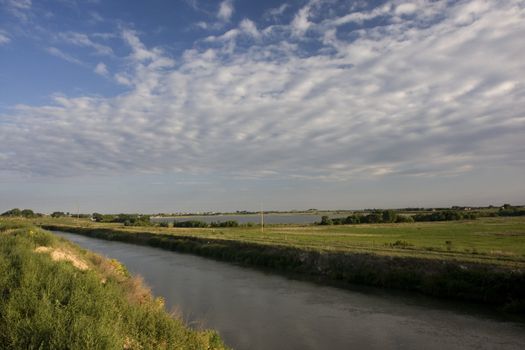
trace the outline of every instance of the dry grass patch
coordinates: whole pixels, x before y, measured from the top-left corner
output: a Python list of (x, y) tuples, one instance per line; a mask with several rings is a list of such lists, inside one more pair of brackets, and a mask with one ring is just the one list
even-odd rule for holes
[(50, 247), (40, 246), (35, 249), (35, 252), (40, 253), (49, 253), (53, 261), (67, 261), (72, 263), (74, 267), (80, 270), (88, 270), (89, 266), (84, 261), (74, 254), (70, 252), (60, 249), (61, 248), (54, 249)]

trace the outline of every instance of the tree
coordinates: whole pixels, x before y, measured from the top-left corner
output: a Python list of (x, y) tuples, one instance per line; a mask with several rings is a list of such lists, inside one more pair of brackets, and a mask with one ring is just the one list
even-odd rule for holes
[(367, 215), (367, 222), (370, 223), (381, 223), (382, 221), (382, 216), (381, 214), (377, 212), (370, 213), (372, 214)]
[(326, 216), (322, 216), (321, 220), (320, 225), (332, 225), (333, 223), (331, 219), (330, 220), (329, 216), (328, 216), (324, 215)]
[(104, 216), (102, 214), (98, 213), (93, 213), (92, 216), (93, 220), (95, 220), (97, 222), (102, 222), (104, 220)]
[(3, 213), (2, 212), (2, 216), (21, 216), (21, 210), (17, 208), (16, 208), (9, 210)]
[(397, 213), (393, 210), (384, 210), (382, 213), (382, 221), (386, 223), (391, 223), (396, 221)]
[(21, 211), (21, 215), (27, 218), (30, 218), (35, 216), (35, 212), (34, 214), (33, 210), (29, 209), (25, 209)]

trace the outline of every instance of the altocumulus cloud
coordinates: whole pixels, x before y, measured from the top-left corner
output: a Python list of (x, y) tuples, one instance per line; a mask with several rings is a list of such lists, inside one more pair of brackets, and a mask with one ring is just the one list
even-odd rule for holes
[[(333, 3), (318, 0), (307, 3), (287, 24), (270, 24), (263, 28), (246, 18), (225, 32), (199, 40), (179, 57), (171, 57), (159, 47), (148, 47), (134, 30), (122, 29), (120, 37), (129, 47), (128, 68), (115, 73), (114, 78), (129, 87), (128, 92), (114, 97), (79, 97), (55, 96), (54, 104), (45, 106), (18, 105), (9, 114), (1, 116), (0, 133), (4, 149), (0, 151), (2, 170), (27, 174), (73, 176), (84, 173), (175, 172), (251, 177), (313, 178), (332, 180), (400, 174), (414, 176), (452, 175), (489, 167), (516, 167), (523, 170), (525, 150), (523, 139), (525, 128), (525, 44), (525, 1), (392, 1), (368, 10), (326, 11)], [(67, 36), (82, 45), (94, 45), (82, 35)], [(224, 12), (223, 19), (230, 19), (231, 13)]]

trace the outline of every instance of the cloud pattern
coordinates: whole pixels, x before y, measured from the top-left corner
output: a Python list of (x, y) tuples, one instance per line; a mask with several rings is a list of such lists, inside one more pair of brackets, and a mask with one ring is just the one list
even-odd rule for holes
[[(89, 47), (99, 53), (101, 61), (93, 71), (128, 87), (128, 92), (112, 97), (55, 95), (53, 104), (42, 106), (17, 105), (11, 112), (0, 116), (0, 171), (47, 176), (74, 176), (85, 174), (173, 173), (218, 175), (241, 178), (296, 178), (332, 181), (397, 175), (408, 176), (453, 176), (487, 168), (512, 167), (519, 171), (525, 170), (525, 44), (525, 1), (510, 1), (390, 1), (369, 9), (350, 8), (327, 11), (335, 4), (331, 1), (313, 0), (297, 11), (289, 23), (276, 22), (263, 26), (247, 19), (220, 33), (197, 41), (179, 57), (173, 57), (160, 47), (148, 47), (134, 30), (123, 25), (118, 36), (129, 48), (126, 67), (116, 72), (109, 71), (103, 61), (104, 54), (114, 54), (110, 47), (98, 44), (80, 33), (66, 33), (61, 36), (73, 44)], [(217, 15), (224, 20), (231, 20), (232, 8)]]

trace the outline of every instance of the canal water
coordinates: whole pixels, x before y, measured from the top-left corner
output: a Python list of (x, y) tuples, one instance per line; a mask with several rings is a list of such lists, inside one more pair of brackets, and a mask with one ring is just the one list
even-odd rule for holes
[(228, 345), (236, 349), (422, 349), (428, 350), (479, 349), (523, 349), (525, 342), (525, 324), (500, 320), (497, 316), (473, 307), (376, 289), (360, 288), (350, 291), (293, 280), (283, 277), (195, 256), (148, 247), (96, 239), (68, 233), (54, 232), (60, 236), (66, 238), (84, 248), (120, 260), (133, 274), (140, 274), (156, 295), (165, 298), (168, 311), (177, 310), (192, 327), (216, 329)]

